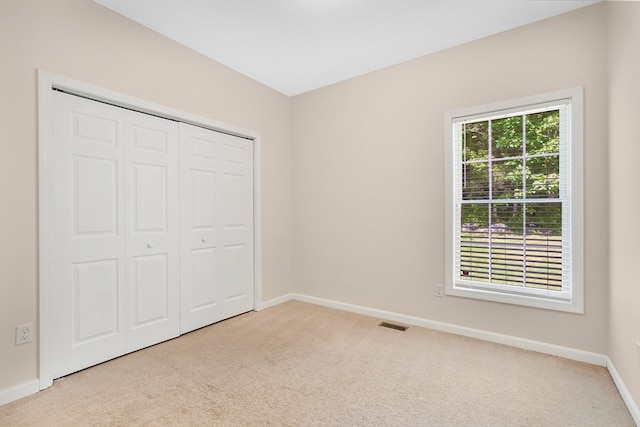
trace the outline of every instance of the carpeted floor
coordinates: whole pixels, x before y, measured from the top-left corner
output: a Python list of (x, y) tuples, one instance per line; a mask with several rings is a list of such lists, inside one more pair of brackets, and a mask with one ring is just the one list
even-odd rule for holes
[(606, 369), (533, 352), (415, 327), (403, 332), (378, 326), (379, 319), (294, 301), (264, 311), (248, 313), (138, 352), (116, 359), (56, 381), (52, 387), (34, 395), (0, 407), (0, 426), (146, 425), (276, 426), (635, 426)]

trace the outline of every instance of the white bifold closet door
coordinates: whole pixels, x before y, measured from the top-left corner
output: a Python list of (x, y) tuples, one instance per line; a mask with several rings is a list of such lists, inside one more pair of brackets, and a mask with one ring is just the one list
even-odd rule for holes
[(254, 306), (253, 261), (253, 148), (251, 141), (241, 138), (186, 124), (180, 123), (181, 145), (181, 332), (184, 333), (226, 318), (252, 310)]
[(56, 92), (54, 96), (54, 146), (49, 149), (55, 198), (53, 218), (55, 226), (50, 230), (55, 247), (49, 254), (53, 269), (50, 282), (55, 289), (52, 293), (52, 338), (53, 374), (55, 378), (179, 335), (179, 124), (175, 122), (62, 93)]
[(253, 214), (253, 144), (249, 140), (55, 91), (53, 95), (53, 145), (46, 150), (48, 190), (53, 203), (47, 219), (47, 255), (50, 334), (48, 338), (52, 379), (65, 375), (250, 310), (254, 309)]

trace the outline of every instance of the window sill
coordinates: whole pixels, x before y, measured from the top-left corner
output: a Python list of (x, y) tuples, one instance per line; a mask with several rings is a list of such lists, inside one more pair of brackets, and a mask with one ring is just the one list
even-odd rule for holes
[(567, 312), (580, 314), (584, 314), (584, 307), (582, 301), (575, 300), (571, 301), (547, 298), (543, 296), (529, 295), (492, 291), (487, 289), (464, 287), (447, 284), (445, 295), (477, 299), (524, 306)]

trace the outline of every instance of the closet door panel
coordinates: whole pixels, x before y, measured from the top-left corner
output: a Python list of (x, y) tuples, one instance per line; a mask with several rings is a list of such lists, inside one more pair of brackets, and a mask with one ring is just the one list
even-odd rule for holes
[(46, 160), (50, 174), (47, 178), (52, 204), (47, 219), (50, 225), (47, 230), (50, 245), (47, 251), (48, 270), (51, 274), (46, 279), (51, 291), (50, 305), (56, 313), (50, 317), (52, 374), (56, 378), (118, 356), (125, 352), (126, 336), (126, 314), (123, 302), (125, 290), (124, 259), (124, 165), (123, 158), (125, 146), (124, 113), (118, 108), (59, 92), (54, 92), (53, 133), (54, 146), (47, 150)]
[(222, 308), (220, 299), (219, 212), (221, 200), (220, 195), (221, 184), (219, 175), (220, 161), (221, 134), (213, 131), (181, 123), (180, 129), (181, 135), (181, 332), (185, 333), (222, 319)]
[(127, 148), (126, 152), (127, 214), (126, 267), (128, 290), (127, 304), (130, 315), (127, 348), (132, 351), (179, 335), (179, 170), (179, 127), (177, 122), (127, 110), (126, 117)]
[(224, 267), (222, 283), (223, 316), (230, 317), (250, 310), (254, 308), (253, 255), (253, 147), (251, 142), (244, 139), (225, 135), (224, 143), (222, 149), (222, 167), (223, 179), (222, 192), (224, 201), (221, 207), (221, 239), (224, 247), (222, 261)]
[(182, 220), (181, 261), (181, 329), (183, 333), (250, 310), (254, 308), (253, 258), (253, 159), (252, 142), (245, 139), (181, 123), (181, 216)]

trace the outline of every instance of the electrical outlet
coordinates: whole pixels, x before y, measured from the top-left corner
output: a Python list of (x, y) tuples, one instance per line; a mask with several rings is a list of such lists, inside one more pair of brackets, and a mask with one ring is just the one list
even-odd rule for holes
[(636, 351), (638, 363), (640, 364), (640, 340), (637, 340), (636, 343)]
[(26, 344), (27, 343), (32, 342), (33, 338), (33, 324), (24, 324), (16, 326), (16, 345)]
[(444, 297), (444, 285), (442, 284), (436, 284), (435, 287), (435, 295), (438, 297)]

